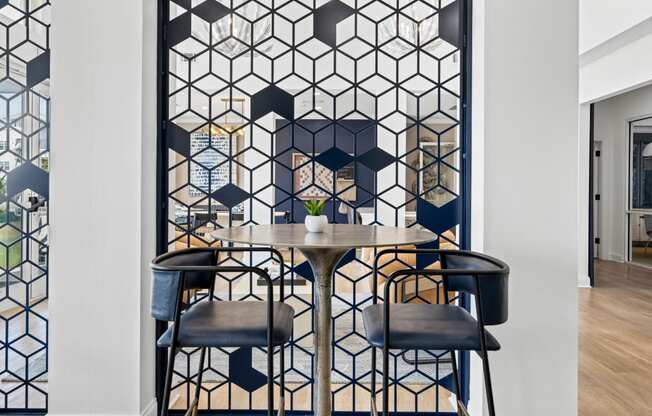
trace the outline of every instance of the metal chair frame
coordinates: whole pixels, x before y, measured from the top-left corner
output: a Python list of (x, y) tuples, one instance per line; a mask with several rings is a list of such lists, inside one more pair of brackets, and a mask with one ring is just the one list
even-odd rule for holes
[[(186, 280), (186, 272), (214, 272), (213, 280), (209, 289), (208, 301), (214, 301), (214, 294), (216, 274), (221, 273), (253, 273), (267, 282), (267, 360), (268, 416), (273, 416), (274, 410), (274, 380), (273, 361), (274, 349), (272, 337), (273, 329), (273, 288), (272, 279), (266, 270), (258, 267), (236, 266), (165, 266), (158, 263), (176, 255), (213, 251), (217, 260), (220, 253), (255, 252), (268, 252), (280, 262), (279, 297), (282, 303), (284, 298), (284, 258), (278, 250), (266, 247), (200, 247), (173, 251), (160, 255), (153, 260), (150, 266), (153, 271), (172, 272), (179, 272), (181, 280), (176, 299), (174, 324), (168, 358), (162, 402), (160, 406), (160, 416), (167, 416), (169, 408), (171, 384), (174, 371), (174, 360), (179, 350), (178, 339), (181, 317), (184, 310), (183, 297)], [(197, 416), (206, 351), (208, 347), (201, 347), (199, 369), (194, 397), (192, 402), (184, 416)], [(280, 391), (279, 416), (284, 416), (285, 394), (285, 372), (284, 345), (280, 345), (280, 372), (279, 381)]]
[[(480, 278), (489, 278), (498, 274), (504, 275), (509, 273), (509, 268), (504, 262), (489, 256), (471, 251), (457, 250), (422, 249), (387, 249), (381, 251), (376, 255), (373, 266), (373, 305), (378, 303), (377, 283), (378, 263), (381, 256), (392, 254), (433, 254), (442, 255), (442, 269), (404, 269), (393, 272), (386, 279), (384, 291), (383, 325), (384, 329), (382, 354), (383, 368), (382, 376), (383, 400), (383, 415), (389, 415), (389, 348), (390, 302), (385, 301), (390, 297), (390, 288), (392, 283), (398, 284), (404, 279), (410, 276), (441, 276), (443, 280), (445, 303), (450, 304), (447, 276), (473, 276), (475, 287), (475, 299), (481, 351), (476, 351), (482, 360), (483, 366), (484, 381), (487, 398), (487, 404), (490, 416), (495, 416), (495, 408), (488, 357), (487, 345), (480, 284)], [(497, 269), (470, 270), (466, 269), (446, 269), (443, 260), (446, 254), (458, 256), (471, 257), (483, 260), (495, 265)], [(456, 393), (458, 415), (468, 416), (468, 412), (464, 404), (461, 400), (461, 389), (455, 349), (450, 350), (453, 370), (453, 376)], [(372, 347), (371, 392), (371, 411), (373, 416), (378, 416), (376, 401), (376, 347)]]

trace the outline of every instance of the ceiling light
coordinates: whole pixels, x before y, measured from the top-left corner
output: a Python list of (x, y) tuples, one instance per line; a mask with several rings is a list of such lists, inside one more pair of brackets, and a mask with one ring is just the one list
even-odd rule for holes
[[(437, 49), (443, 42), (439, 36), (439, 15), (432, 16), (423, 20), (419, 21), (415, 9), (414, 8), (403, 12), (410, 15), (411, 19), (399, 16), (397, 19), (385, 19), (380, 25), (380, 34), (382, 42), (393, 40), (382, 48), (394, 53), (401, 55), (412, 51), (418, 48), (427, 51), (432, 51)], [(403, 41), (401, 41), (395, 38), (399, 38)]]
[(647, 158), (648, 158), (652, 157), (652, 143), (648, 143), (644, 148), (642, 152), (642, 157)]
[(201, 24), (193, 23), (192, 35), (206, 43), (214, 45), (214, 49), (228, 56), (235, 56), (257, 45), (253, 51), (254, 54), (270, 52), (274, 44), (265, 41), (272, 36), (272, 20), (271, 16), (262, 17), (268, 13), (267, 9), (254, 2), (250, 2), (239, 9), (239, 13), (248, 17), (256, 23), (250, 23), (239, 16), (229, 15), (212, 24), (201, 20)]

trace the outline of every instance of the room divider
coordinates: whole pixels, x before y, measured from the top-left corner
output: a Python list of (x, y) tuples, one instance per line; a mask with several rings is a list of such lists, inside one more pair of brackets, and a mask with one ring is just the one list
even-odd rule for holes
[[(215, 228), (252, 224), (303, 222), (303, 201), (325, 199), (330, 221), (426, 228), (440, 236), (430, 247), (468, 248), (470, 227), (470, 0), (160, 0), (158, 206), (158, 248), (161, 253), (181, 247), (222, 245), (209, 236)], [(333, 286), (333, 403), (335, 412), (356, 413), (369, 411), (371, 351), (363, 337), (361, 309), (372, 301), (370, 253), (353, 250), (340, 264)], [(279, 264), (266, 256), (233, 256), (223, 261), (268, 268), (274, 279), (286, 282), (285, 301), (295, 308), (294, 334), (286, 353), (286, 405), (288, 413), (310, 413), (312, 404), (313, 277), (305, 259), (297, 251), (284, 250), (285, 274), (281, 277)], [(210, 371), (203, 377), (200, 406), (202, 412), (263, 412), (266, 405), (265, 353), (263, 349), (212, 349), (208, 355)], [(395, 352), (391, 359), (391, 411), (444, 415), (453, 408), (451, 365), (447, 351)], [(178, 356), (170, 409), (181, 412), (188, 406), (196, 386), (199, 350), (187, 349)], [(253, 276), (222, 276), (215, 290), (216, 298), (234, 300), (264, 298), (267, 284)], [(421, 282), (417, 278), (401, 289), (401, 302), (438, 302), (440, 282)], [(404, 265), (420, 268), (434, 267), (438, 258), (419, 256), (412, 260), (396, 259)], [(468, 399), (468, 355), (461, 356), (463, 399)], [(165, 365), (165, 354), (158, 353), (159, 387)], [(207, 294), (198, 292), (187, 298), (191, 302)], [(166, 325), (158, 323), (159, 335)]]

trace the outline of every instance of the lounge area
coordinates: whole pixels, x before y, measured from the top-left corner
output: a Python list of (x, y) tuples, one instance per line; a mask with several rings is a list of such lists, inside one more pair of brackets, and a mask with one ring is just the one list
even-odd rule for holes
[(0, 0), (0, 414), (167, 416), (235, 415), (322, 416), (516, 416), (646, 414), (652, 409), (643, 392), (650, 355), (644, 330), (649, 302), (648, 277), (652, 279), (651, 150), (647, 86), (652, 80), (652, 62), (614, 63), (652, 38), (652, 9), (641, 0), (618, 3), (578, 1), (401, 0)]

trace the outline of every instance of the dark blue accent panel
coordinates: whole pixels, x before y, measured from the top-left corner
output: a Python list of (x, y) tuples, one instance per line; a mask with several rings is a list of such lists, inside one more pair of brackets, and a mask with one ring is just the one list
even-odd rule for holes
[(353, 158), (352, 156), (338, 148), (334, 147), (324, 152), (319, 154), (315, 159), (316, 162), (326, 167), (332, 171), (336, 171), (342, 168), (352, 162)]
[(204, 20), (212, 24), (216, 22), (222, 18), (230, 14), (230, 9), (223, 5), (217, 1), (213, 0), (207, 0), (192, 9), (192, 13), (200, 17)]
[(185, 157), (190, 157), (190, 136), (189, 132), (173, 123), (168, 123), (166, 131), (166, 138), (169, 148), (180, 154)]
[(351, 15), (355, 12), (351, 7), (338, 0), (333, 0), (316, 9), (314, 13), (313, 22), (314, 37), (328, 45), (335, 48), (337, 44), (337, 24)]
[(211, 194), (211, 197), (220, 202), (229, 208), (233, 208), (244, 201), (250, 197), (250, 194), (245, 191), (237, 186), (231, 183), (229, 183)]
[(417, 222), (431, 231), (437, 234), (440, 234), (459, 224), (461, 212), (460, 211), (460, 197), (439, 208), (433, 205), (422, 198), (418, 198), (417, 203)]
[(174, 3), (186, 9), (190, 9), (192, 6), (192, 0), (172, 0)]
[[(439, 256), (436, 254), (425, 254), (421, 253), (417, 254), (416, 261), (417, 262), (416, 267), (418, 269), (425, 269), (432, 264), (439, 260)], [(418, 246), (418, 248), (425, 249), (439, 249), (439, 239), (431, 242)]]
[(7, 176), (7, 196), (12, 197), (28, 189), (32, 190), (45, 198), (49, 198), (49, 176), (47, 172), (30, 163), (26, 162), (9, 172)]
[(356, 251), (357, 250), (353, 249), (348, 252), (344, 256), (339, 262), (336, 268), (337, 269), (344, 266), (353, 261), (356, 259)]
[(252, 367), (252, 348), (241, 348), (229, 354), (229, 377), (232, 382), (248, 392), (253, 392), (262, 387), (267, 383), (267, 377), (262, 373)]
[(314, 281), (314, 274), (312, 270), (312, 269), (307, 261), (305, 261), (294, 267), (294, 272), (307, 280), (312, 281), (310, 282)]
[(167, 37), (167, 43), (170, 48), (175, 46), (181, 42), (187, 39), (191, 36), (191, 14), (188, 12), (180, 15), (171, 21), (168, 26)]
[(453, 373), (450, 374), (438, 380), (439, 384), (451, 392), (455, 392), (455, 386), (454, 382)]
[(375, 172), (379, 171), (393, 163), (395, 159), (392, 155), (377, 147), (376, 147), (363, 154), (357, 158), (357, 161), (371, 169)]
[[(288, 194), (295, 195), (293, 187), (294, 173), (292, 169), (293, 165), (293, 154), (300, 153), (307, 155), (319, 154), (327, 151), (334, 146), (348, 155), (365, 153), (374, 148), (376, 141), (376, 124), (365, 120), (345, 120), (334, 123), (324, 120), (300, 120), (296, 124), (283, 127), (282, 122), (277, 125), (281, 127), (277, 132), (275, 145), (276, 149), (274, 183), (277, 187), (275, 197), (276, 201), (283, 201), (277, 204), (276, 210), (294, 213), (293, 221), (299, 223), (305, 220), (305, 211), (303, 207), (303, 201), (296, 199), (287, 199)], [(374, 172), (364, 165), (357, 163), (354, 172), (357, 191), (355, 200), (346, 202), (351, 206), (360, 207), (372, 207), (375, 178)], [(339, 214), (337, 210), (340, 201), (333, 207), (333, 202), (328, 200), (324, 211), (331, 222), (344, 223), (348, 222), (346, 215)]]
[(290, 94), (274, 85), (270, 85), (253, 95), (251, 99), (251, 119), (255, 121), (260, 118), (271, 112), (275, 112), (277, 114), (290, 121), (294, 119), (294, 99)]
[(49, 78), (50, 74), (50, 51), (48, 50), (27, 63), (26, 70), (26, 83), (28, 88), (31, 88), (43, 81)]
[(461, 38), (460, 17), (460, 9), (459, 0), (457, 0), (440, 10), (439, 15), (439, 33), (440, 37), (455, 47), (460, 47), (461, 43), (460, 38)]

